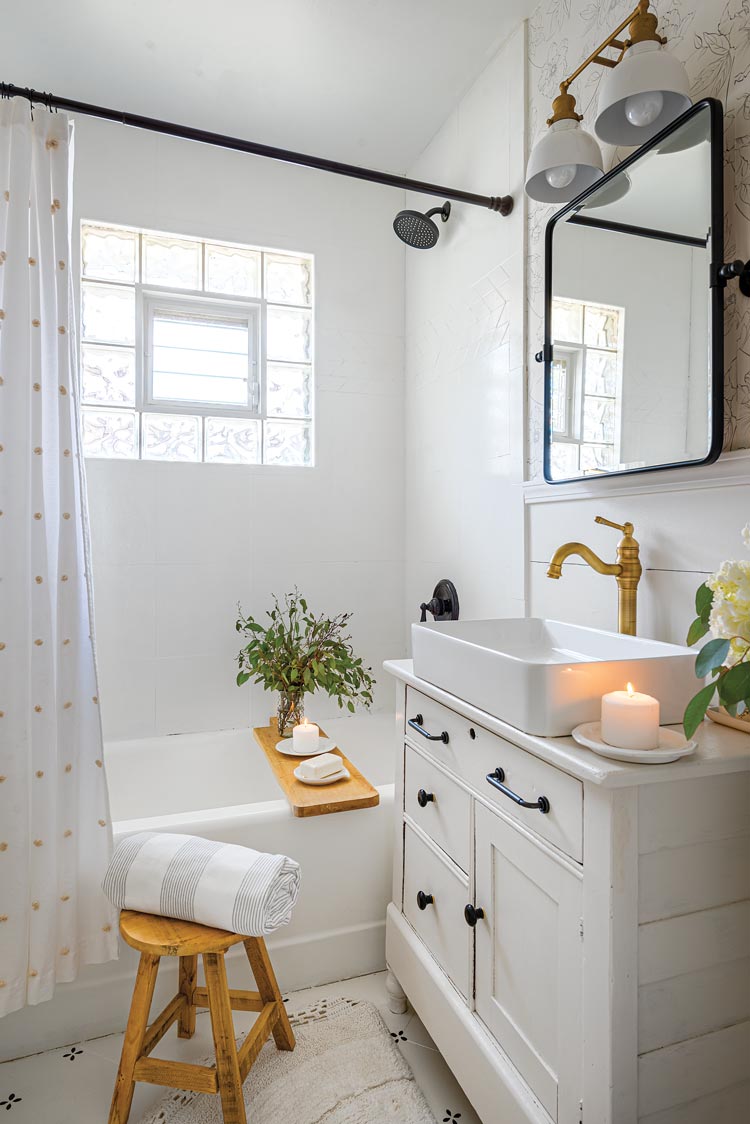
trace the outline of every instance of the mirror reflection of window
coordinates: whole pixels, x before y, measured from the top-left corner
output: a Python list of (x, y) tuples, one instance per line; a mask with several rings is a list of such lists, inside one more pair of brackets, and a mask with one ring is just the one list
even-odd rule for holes
[(550, 390), (551, 428), (550, 464), (554, 474), (560, 477), (594, 474), (609, 471), (618, 466), (620, 459), (624, 308), (556, 297), (552, 300), (552, 333), (553, 353)]

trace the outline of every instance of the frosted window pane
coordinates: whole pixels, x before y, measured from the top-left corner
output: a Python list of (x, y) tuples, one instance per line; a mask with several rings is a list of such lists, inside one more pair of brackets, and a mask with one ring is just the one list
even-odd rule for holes
[(266, 286), (265, 295), (267, 300), (286, 304), (307, 305), (312, 304), (312, 264), (310, 260), (288, 256), (265, 254), (266, 276), (265, 280)]
[(307, 366), (282, 365), (269, 363), (267, 369), (267, 379), (266, 402), (268, 415), (288, 417), (310, 417), (312, 412), (311, 391), (311, 368)]
[(143, 413), (142, 418), (142, 458), (149, 459), (176, 461), (197, 461), (201, 459), (200, 451), (200, 418), (177, 414)]
[(610, 445), (580, 445), (580, 464), (582, 473), (591, 473), (601, 471), (607, 471), (616, 466), (614, 462), (614, 448)]
[(551, 366), (551, 411), (552, 431), (560, 433), (567, 433), (567, 421), (568, 370), (569, 364), (567, 359), (555, 358)]
[(243, 296), (256, 297), (260, 295), (260, 253), (229, 247), (216, 246), (207, 244), (205, 249), (207, 274), (205, 286), (208, 291)]
[(267, 354), (269, 359), (307, 362), (311, 361), (311, 315), (308, 311), (270, 306), (267, 312)]
[(617, 353), (595, 350), (590, 348), (586, 350), (585, 369), (585, 394), (596, 394), (614, 397), (617, 392)]
[(615, 400), (610, 398), (600, 398), (586, 395), (584, 399), (583, 408), (583, 440), (611, 444), (614, 440), (615, 418)]
[(152, 325), (152, 395), (154, 400), (211, 403), (248, 407), (249, 333), (247, 320), (205, 317), (195, 314), (156, 310)]
[(106, 280), (132, 283), (136, 280), (137, 238), (136, 232), (97, 226), (83, 226), (82, 231), (82, 271), (84, 276)]
[(554, 299), (552, 303), (552, 337), (554, 341), (575, 342), (582, 342), (582, 334), (583, 306), (579, 303)]
[(268, 464), (291, 465), (305, 465), (310, 463), (311, 439), (311, 427), (306, 424), (278, 421), (265, 421), (264, 426), (264, 462)]
[(84, 283), (82, 287), (82, 338), (87, 341), (97, 341), (132, 345), (135, 341), (135, 298), (133, 289)]
[(210, 462), (233, 463), (249, 463), (254, 464), (260, 462), (260, 421), (226, 418), (205, 418), (205, 461)]
[(552, 476), (557, 479), (569, 476), (579, 475), (578, 458), (579, 449), (577, 444), (568, 442), (553, 442), (550, 447), (550, 464)]
[(199, 289), (201, 285), (201, 243), (167, 237), (148, 236), (143, 237), (144, 275), (146, 283), (185, 289)]
[(119, 406), (135, 406), (135, 356), (132, 350), (109, 348), (85, 344), (82, 348), (81, 383), (83, 402)]
[(116, 458), (138, 458), (138, 415), (133, 411), (100, 410), (82, 407), (82, 443), (85, 456)]
[(616, 348), (618, 344), (619, 328), (619, 317), (616, 310), (593, 306), (586, 306), (585, 313), (585, 342), (596, 347)]

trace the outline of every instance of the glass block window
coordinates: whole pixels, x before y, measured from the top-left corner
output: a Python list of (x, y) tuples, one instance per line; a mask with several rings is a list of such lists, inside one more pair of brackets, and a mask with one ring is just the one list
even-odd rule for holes
[(237, 464), (310, 466), (313, 458), (313, 259), (308, 256), (84, 221), (81, 231), (81, 336), (80, 377), (84, 450), (87, 456)]
[(552, 308), (553, 357), (551, 367), (550, 397), (552, 438), (551, 449), (551, 466), (558, 475), (593, 474), (611, 469), (619, 464), (621, 384), (623, 353), (624, 309), (553, 297)]

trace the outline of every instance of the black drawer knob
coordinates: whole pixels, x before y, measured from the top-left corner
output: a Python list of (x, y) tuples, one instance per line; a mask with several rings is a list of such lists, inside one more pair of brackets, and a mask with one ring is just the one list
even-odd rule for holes
[(428, 793), (424, 788), (419, 788), (417, 795), (417, 799), (418, 803), (422, 808), (426, 807), (429, 802), (434, 802), (435, 798), (434, 793)]
[(467, 924), (471, 927), (475, 927), (478, 920), (484, 918), (484, 910), (480, 907), (476, 907), (471, 904), (466, 904), (464, 912), (464, 916)]
[(417, 904), (419, 909), (423, 911), (427, 908), (428, 905), (433, 904), (434, 898), (432, 894), (426, 894), (421, 889), (417, 894)]

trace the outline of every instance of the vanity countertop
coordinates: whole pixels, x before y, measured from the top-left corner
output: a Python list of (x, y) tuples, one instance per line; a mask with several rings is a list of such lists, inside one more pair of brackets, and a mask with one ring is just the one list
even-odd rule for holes
[(527, 750), (542, 759), (583, 781), (610, 787), (623, 787), (750, 770), (750, 735), (706, 720), (696, 735), (699, 744), (695, 753), (672, 764), (650, 765), (628, 764), (612, 761), (578, 745), (571, 737), (547, 738), (527, 734), (463, 701), (459, 698), (415, 676), (412, 660), (391, 660), (384, 663), (384, 670), (406, 684), (488, 730)]

